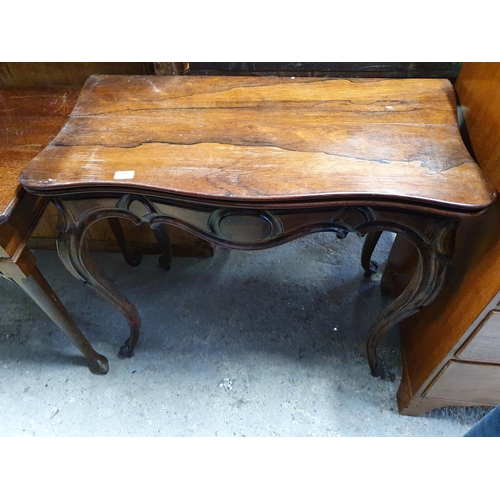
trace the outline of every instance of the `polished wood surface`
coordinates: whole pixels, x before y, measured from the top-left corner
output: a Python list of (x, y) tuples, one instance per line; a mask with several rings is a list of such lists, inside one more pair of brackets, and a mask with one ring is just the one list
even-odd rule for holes
[(2, 185), (0, 191), (0, 222), (6, 220), (16, 203), (17, 197), (22, 196), (18, 179), (19, 173), (27, 164), (35, 156), (52, 140), (64, 125), (77, 100), (80, 87), (38, 87), (34, 88), (0, 87), (0, 172)]
[[(462, 384), (462, 379), (458, 375), (455, 380), (454, 397), (440, 393), (440, 398), (432, 398), (437, 392), (422, 394), (447, 363), (455, 359), (461, 359), (460, 351), (469, 341), (471, 346), (481, 339), (482, 362), (498, 363), (499, 333), (493, 324), (487, 336), (479, 332), (475, 342), (472, 336), (500, 302), (500, 204), (497, 199), (489, 211), (475, 220), (464, 220), (458, 228), (453, 264), (447, 284), (436, 301), (423, 309), (420, 314), (402, 322), (400, 326), (404, 365), (403, 378), (398, 394), (398, 405), (402, 413), (414, 415), (442, 406), (484, 404), (500, 404), (500, 396), (496, 400), (472, 399), (467, 403), (464, 396), (454, 399)], [(475, 155), (485, 176), (496, 188), (500, 189), (500, 87), (500, 63), (464, 63), (462, 71), (455, 85), (461, 103), (465, 111), (465, 121)], [(395, 296), (407, 285), (414, 271), (418, 259), (415, 249), (405, 239), (398, 236), (392, 249), (384, 273), (384, 280)], [(488, 384), (488, 373), (484, 372), (482, 378), (477, 376), (478, 390), (483, 382)], [(447, 388), (453, 379), (447, 375)], [(477, 365), (475, 373), (479, 373), (481, 365)]]
[(247, 203), (291, 201), (352, 201), (425, 206), (429, 211), (446, 209), (456, 212), (478, 212), (491, 204), (494, 194), (464, 146), (458, 130), (453, 89), (448, 80), (345, 80), (298, 78), (149, 76), (92, 76), (87, 82), (69, 121), (49, 146), (31, 162), (19, 179), (27, 189), (40, 194), (76, 191), (123, 190), (134, 187), (146, 192)]
[(456, 83), (456, 88), (464, 112), (466, 124), (474, 153), (486, 178), (500, 191), (500, 121), (499, 117), (500, 109), (500, 63), (464, 63), (462, 70)]
[[(36, 266), (35, 259), (28, 249), (28, 243), (35, 241), (31, 237), (49, 201), (48, 197), (39, 197), (27, 192), (19, 186), (18, 178), (19, 172), (39, 151), (45, 147), (61, 128), (75, 103), (81, 87), (0, 87), (0, 173), (1, 177), (0, 192), (0, 277), (15, 282), (49, 316), (88, 359), (91, 371), (98, 373), (107, 373), (107, 359), (95, 351), (73, 321), (59, 299)], [(197, 255), (200, 245), (194, 246), (195, 241), (201, 242), (202, 249), (208, 247), (208, 243), (198, 239), (181, 230), (175, 229), (174, 235), (186, 236), (191, 243), (187, 248)], [(55, 232), (56, 220), (51, 216), (50, 208), (45, 214), (53, 225), (50, 229)], [(127, 243), (126, 235), (122, 235), (122, 245)], [(51, 243), (55, 245), (55, 238)]]
[[(0, 195), (0, 223), (5, 222), (26, 193), (20, 186), (18, 179), (20, 171), (54, 138), (64, 125), (75, 104), (81, 89), (81, 86), (8, 86), (0, 87), (0, 174), (1, 178)], [(31, 248), (55, 249), (57, 233), (57, 214), (55, 208), (44, 200), (45, 210), (32, 234), (29, 244)], [(207, 257), (213, 255), (213, 245), (177, 228), (172, 228), (170, 235), (174, 254), (184, 256)], [(124, 238), (142, 253), (159, 253), (160, 249), (149, 227), (136, 228), (124, 221)], [(105, 223), (94, 226), (91, 231), (90, 248), (96, 251), (121, 251), (110, 228)], [(85, 65), (80, 71), (92, 69)], [(80, 79), (79, 73), (71, 78)]]
[(18, 173), (37, 152), (44, 148), (59, 130), (76, 101), (79, 90), (71, 87), (53, 88), (11, 88), (0, 88), (0, 171), (2, 178), (0, 185), (0, 277), (14, 282), (39, 306), (88, 359), (90, 369), (95, 373), (106, 373), (108, 369), (107, 359), (95, 351), (73, 321), (61, 302), (36, 266), (35, 257), (28, 251), (28, 241), (49, 199), (28, 193), (21, 188), (17, 180)]

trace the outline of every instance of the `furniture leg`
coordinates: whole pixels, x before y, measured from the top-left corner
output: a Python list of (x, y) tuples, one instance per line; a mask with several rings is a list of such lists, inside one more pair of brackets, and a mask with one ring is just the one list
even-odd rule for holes
[[(152, 226), (152, 229), (158, 242), (160, 252), (159, 265), (167, 271), (171, 269), (172, 254), (172, 250), (170, 241), (166, 227), (162, 225)], [(158, 213), (158, 211), (154, 205), (146, 197), (138, 195), (125, 195), (119, 199), (116, 206), (121, 209), (129, 211), (132, 203), (137, 202), (141, 204), (151, 213)], [(108, 219), (109, 221), (114, 219)]]
[(76, 346), (87, 359), (89, 363), (89, 368), (92, 373), (97, 374), (107, 374), (109, 367), (106, 357), (96, 352), (92, 347), (84, 335), (80, 331), (55, 293), (45, 279), (36, 266), (31, 267), (30, 272), (26, 273), (14, 263), (10, 263), (1, 265), (2, 271), (0, 274), (17, 284), (48, 316)]
[(111, 218), (106, 220), (107, 221), (111, 229), (121, 251), (127, 263), (132, 266), (137, 266), (141, 263), (142, 255), (135, 250), (132, 246), (127, 240), (125, 235), (121, 224), (119, 219)]
[[(382, 211), (378, 213), (369, 207), (340, 209), (328, 222), (316, 223), (309, 228), (299, 227), (306, 234), (320, 230), (334, 230), (341, 235), (353, 231), (360, 235), (377, 233), (372, 242), (385, 230), (401, 234), (414, 244), (420, 256), (420, 263), (407, 289), (379, 315), (367, 336), (367, 354), (372, 375), (381, 378), (394, 378), (386, 369), (377, 354), (378, 344), (387, 332), (400, 321), (419, 311), (421, 307), (431, 302), (442, 286), (452, 254), (454, 235), (459, 219), (436, 217), (430, 219), (426, 216), (399, 214), (393, 211)], [(98, 208), (82, 213), (76, 220), (70, 210), (59, 200), (55, 201), (65, 222), (57, 242), (61, 260), (73, 274), (91, 286), (120, 310), (130, 326), (130, 337), (118, 353), (120, 357), (131, 357), (139, 336), (140, 320), (138, 312), (118, 288), (91, 259), (85, 237), (89, 227), (99, 220), (109, 218), (121, 218), (131, 220), (136, 226), (146, 221), (158, 234), (158, 229), (168, 222), (182, 227), (223, 246), (240, 249), (263, 248), (276, 245), (283, 241), (283, 236), (273, 237), (272, 241), (253, 246), (214, 236), (210, 221), (218, 211), (212, 212), (207, 222), (210, 232), (197, 229), (189, 224), (158, 212), (144, 196), (142, 201), (148, 208), (149, 214), (140, 216), (129, 210), (129, 203), (134, 195), (128, 195), (121, 198), (117, 208)], [(350, 216), (363, 214), (363, 222), (351, 223)], [(416, 228), (422, 221), (428, 221), (424, 232)], [(268, 218), (273, 216), (268, 212)]]
[(378, 264), (371, 260), (372, 255), (375, 248), (382, 234), (382, 231), (374, 231), (367, 234), (364, 241), (361, 258), (361, 262), (362, 266), (365, 271), (365, 276), (368, 277), (375, 273), (378, 268)]
[(403, 234), (415, 244), (420, 257), (416, 271), (407, 287), (375, 320), (368, 334), (366, 347), (368, 359), (372, 375), (379, 378), (394, 380), (394, 375), (387, 371), (377, 354), (377, 348), (380, 341), (391, 328), (406, 318), (416, 313), (424, 306), (430, 303), (439, 292), (443, 285), (453, 252), (453, 244), (458, 221), (453, 219), (441, 221), (428, 239), (415, 231), (407, 229)]
[(158, 242), (160, 251), (159, 265), (167, 271), (171, 269), (172, 254), (172, 250), (167, 230), (164, 225), (158, 225), (151, 227), (154, 233)]
[[(114, 209), (102, 211), (97, 210), (83, 220), (77, 223), (69, 210), (58, 200), (52, 200), (59, 210), (60, 217), (59, 226), (59, 235), (57, 239), (57, 245), (59, 256), (66, 267), (74, 276), (82, 280), (93, 289), (119, 309), (125, 318), (130, 328), (130, 335), (126, 341), (121, 347), (118, 353), (119, 358), (133, 357), (134, 349), (140, 335), (140, 326), (141, 322), (139, 314), (135, 307), (114, 283), (109, 279), (92, 258), (89, 251), (86, 237), (88, 228), (94, 223), (103, 218), (112, 217), (120, 217), (131, 220), (138, 225), (141, 221), (137, 216), (120, 209)], [(102, 215), (110, 211), (112, 213), (106, 217)]]

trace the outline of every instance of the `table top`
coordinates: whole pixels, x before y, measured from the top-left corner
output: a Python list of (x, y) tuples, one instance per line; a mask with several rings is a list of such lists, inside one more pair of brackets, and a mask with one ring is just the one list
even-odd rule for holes
[(30, 162), (20, 175), (20, 180), (27, 190), (43, 195), (138, 190), (148, 194), (175, 195), (191, 198), (215, 199), (250, 205), (259, 203), (364, 201), (375, 204), (389, 202), (406, 206), (410, 204), (465, 213), (479, 211), (490, 205), (496, 192), (485, 180), (464, 146), (458, 129), (454, 91), (449, 81), (440, 79), (361, 79), (345, 80), (321, 78), (170, 76), (119, 76), (97, 75), (89, 78), (67, 123), (46, 149)]
[(33, 158), (48, 145), (64, 125), (70, 112), (75, 104), (80, 87), (0, 87), (0, 173), (1, 177), (0, 190), (0, 224), (6, 220), (16, 205), (21, 189), (18, 178), (21, 171), (29, 162)]

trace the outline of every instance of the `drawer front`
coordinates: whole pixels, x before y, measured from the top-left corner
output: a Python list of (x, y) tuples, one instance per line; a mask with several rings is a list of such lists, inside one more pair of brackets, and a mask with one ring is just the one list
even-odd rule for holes
[(469, 403), (489, 405), (496, 405), (500, 404), (500, 365), (495, 365), (479, 364), (473, 363), (450, 361), (443, 370), (433, 382), (423, 395), (430, 398), (440, 399), (444, 399)]
[(474, 332), (464, 346), (457, 353), (455, 357), (462, 360), (486, 362), (491, 363), (500, 363), (500, 311), (491, 311)]

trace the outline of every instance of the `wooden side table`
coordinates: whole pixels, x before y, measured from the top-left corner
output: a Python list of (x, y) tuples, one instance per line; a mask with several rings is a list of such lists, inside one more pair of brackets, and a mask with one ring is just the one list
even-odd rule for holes
[(42, 153), (31, 161), (19, 178), (25, 188), (33, 193), (54, 198), (64, 222), (60, 229), (59, 254), (68, 269), (118, 307), (129, 323), (130, 335), (118, 354), (123, 357), (132, 356), (141, 331), (138, 311), (92, 260), (85, 240), (88, 229), (98, 220), (116, 217), (157, 228), (165, 224), (180, 227), (223, 247), (247, 251), (268, 248), (314, 232), (331, 231), (344, 238), (350, 231), (362, 236), (377, 231), (391, 231), (405, 236), (417, 249), (420, 260), (409, 286), (376, 319), (367, 336), (367, 356), (373, 376), (390, 377), (377, 355), (377, 346), (386, 331), (433, 300), (442, 287), (453, 250), (454, 233), (460, 220), (484, 212), (496, 197), (463, 144), (458, 130), (453, 89), (448, 80), (345, 80), (304, 78), (244, 77), (93, 76), (87, 82), (65, 127)]
[(78, 328), (55, 293), (37, 268), (35, 258), (27, 247), (28, 240), (49, 200), (26, 192), (19, 184), (18, 176), (23, 167), (51, 141), (64, 124), (77, 99), (79, 89), (72, 87), (32, 88), (20, 88), (10, 87), (0, 89), (0, 170), (1, 174), (0, 193), (0, 276), (17, 284), (25, 293), (31, 297), (88, 359), (90, 370), (95, 373), (106, 373), (108, 369), (107, 359), (95, 351)]

